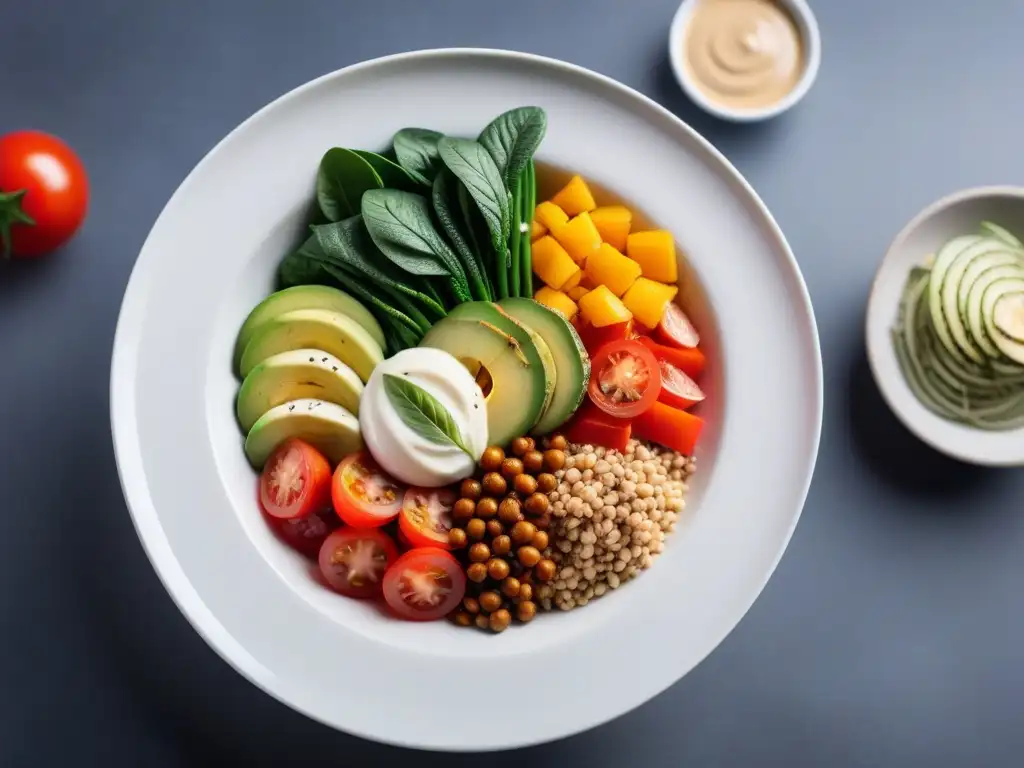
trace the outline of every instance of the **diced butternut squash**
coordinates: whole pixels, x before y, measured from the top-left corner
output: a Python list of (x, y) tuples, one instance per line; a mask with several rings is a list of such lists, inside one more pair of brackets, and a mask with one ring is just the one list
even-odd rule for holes
[(569, 297), (574, 301), (578, 302), (580, 298), (588, 293), (590, 289), (582, 286), (582, 284), (566, 291)]
[(582, 275), (579, 287), (584, 288), (589, 291), (597, 287), (597, 285), (590, 280), (585, 271), (583, 275)]
[(580, 176), (576, 175), (552, 198), (552, 202), (557, 205), (570, 216), (575, 216), (582, 212), (586, 212), (596, 209), (596, 203), (587, 185)]
[(607, 287), (602, 285), (590, 291), (579, 300), (579, 308), (583, 319), (595, 328), (599, 328), (629, 321), (632, 315), (620, 299), (613, 294)]
[(636, 262), (623, 255), (608, 243), (602, 243), (598, 249), (586, 261), (585, 271), (590, 280), (596, 284), (607, 286), (615, 296), (621, 297), (634, 283), (641, 273), (641, 268)]
[(534, 299), (539, 303), (565, 316), (567, 320), (572, 321), (578, 312), (578, 306), (570, 297), (563, 292), (555, 290), (545, 286), (536, 292)]
[(628, 256), (639, 264), (644, 277), (664, 283), (675, 284), (678, 280), (678, 273), (674, 241), (670, 232), (663, 230), (655, 230), (628, 234), (626, 251)]
[(568, 291), (578, 287), (583, 274), (582, 270), (578, 270), (564, 283), (560, 289), (564, 292), (568, 292)]
[(571, 278), (575, 278), (578, 283), (581, 270), (570, 257), (564, 248), (552, 236), (544, 236), (532, 244), (532, 263), (534, 272), (550, 287), (559, 291)]
[(650, 329), (655, 328), (660, 321), (668, 304), (673, 300), (678, 291), (678, 287), (674, 285), (668, 285), (648, 279), (641, 276), (622, 297), (622, 301), (638, 322)]
[(599, 233), (588, 213), (584, 212), (571, 219), (566, 223), (551, 228), (552, 234), (565, 249), (576, 263), (582, 266), (590, 255), (598, 249), (601, 243), (601, 238)]
[(589, 213), (603, 240), (619, 251), (624, 252), (627, 247), (627, 237), (630, 231), (632, 219), (632, 212), (622, 205), (600, 206)]
[(535, 219), (531, 223), (531, 242), (536, 240), (548, 233), (548, 228)]
[(559, 226), (563, 225), (569, 221), (569, 216), (559, 207), (551, 202), (542, 202), (536, 206), (534, 217), (537, 222), (549, 231), (553, 230)]

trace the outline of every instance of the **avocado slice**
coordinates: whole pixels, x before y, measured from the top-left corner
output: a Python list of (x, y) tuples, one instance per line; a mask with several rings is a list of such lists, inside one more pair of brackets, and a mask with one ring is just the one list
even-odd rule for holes
[(240, 364), (240, 372), (243, 377), (248, 376), (255, 366), (273, 355), (289, 350), (313, 348), (320, 349), (333, 355), (351, 367), (363, 382), (367, 380), (374, 367), (383, 360), (383, 349), (364, 328), (346, 315), (331, 310), (311, 309), (284, 313), (260, 325), (243, 352)]
[(261, 325), (285, 313), (302, 309), (324, 309), (345, 314), (366, 330), (382, 349), (386, 347), (386, 340), (381, 326), (372, 314), (357, 300), (343, 291), (325, 285), (299, 285), (275, 292), (266, 298), (252, 310), (243, 324), (237, 337), (233, 358), (235, 369), (239, 369), (244, 350)]
[(236, 405), (237, 416), (243, 431), (247, 433), (260, 417), (272, 408), (288, 401), (306, 398), (320, 399), (340, 405), (356, 415), (364, 386), (355, 372), (335, 356), (318, 349), (298, 349), (273, 355), (255, 366), (242, 382)]
[(449, 316), (458, 319), (480, 320), (494, 324), (505, 333), (510, 335), (526, 348), (532, 345), (536, 350), (545, 378), (544, 404), (541, 413), (547, 408), (553, 395), (557, 372), (551, 351), (544, 339), (528, 326), (516, 320), (495, 303), (476, 301), (459, 305), (449, 312)]
[(482, 386), (487, 410), (489, 443), (499, 445), (506, 445), (517, 436), (525, 435), (542, 412), (547, 396), (547, 380), (537, 351), (527, 335), (525, 345), (504, 329), (509, 326), (498, 312), (491, 312), (492, 318), (498, 321), (445, 318), (434, 324), (419, 345), (444, 350), (464, 364)]
[(498, 306), (523, 325), (532, 329), (545, 341), (552, 354), (557, 373), (552, 397), (550, 403), (532, 430), (533, 434), (541, 435), (550, 433), (566, 422), (579, 407), (584, 399), (590, 376), (590, 359), (578, 334), (563, 316), (530, 298), (507, 298), (499, 301)]
[(362, 450), (363, 444), (358, 420), (346, 409), (336, 404), (316, 399), (299, 399), (284, 403), (271, 409), (258, 419), (246, 437), (244, 448), (248, 459), (254, 468), (260, 471), (275, 448), (288, 438), (298, 438), (307, 442), (322, 452), (334, 466), (346, 456)]

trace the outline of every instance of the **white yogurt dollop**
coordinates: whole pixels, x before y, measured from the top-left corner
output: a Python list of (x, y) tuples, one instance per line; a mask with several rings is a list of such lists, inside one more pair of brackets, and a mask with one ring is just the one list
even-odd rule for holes
[[(483, 394), (469, 371), (449, 353), (434, 348), (412, 348), (400, 352), (376, 366), (366, 385), (360, 402), (359, 419), (364, 442), (379, 465), (392, 476), (410, 485), (436, 487), (449, 484), (470, 476), (488, 442), (487, 412)], [(447, 409), (458, 429), (471, 456), (452, 443), (442, 444), (428, 440), (407, 424), (392, 405), (384, 386), (385, 373), (406, 379), (430, 394)]]

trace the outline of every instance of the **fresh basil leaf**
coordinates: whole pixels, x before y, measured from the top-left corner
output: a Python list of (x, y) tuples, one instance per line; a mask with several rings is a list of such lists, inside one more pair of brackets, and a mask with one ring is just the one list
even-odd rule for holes
[(369, 163), (352, 150), (336, 147), (327, 151), (321, 160), (318, 171), (316, 186), (318, 205), (329, 221), (339, 221), (359, 213), (362, 195), (365, 191), (384, 187), (381, 178)]
[(383, 384), (390, 403), (404, 423), (419, 436), (434, 444), (445, 445), (453, 444), (473, 459), (473, 454), (465, 445), (460, 429), (445, 406), (427, 391), (406, 378), (386, 373), (383, 376)]
[(489, 152), (498, 168), (507, 187), (511, 189), (540, 145), (546, 131), (546, 114), (542, 108), (526, 106), (510, 110), (498, 116), (483, 130), (478, 140)]
[(420, 187), (420, 183), (414, 178), (402, 167), (383, 155), (373, 152), (362, 150), (354, 150), (359, 156), (368, 162), (382, 180), (383, 187), (400, 189), (408, 191), (417, 191)]
[(480, 143), (472, 140), (445, 137), (438, 141), (439, 153), (443, 162), (465, 186), (482, 214), (490, 232), (495, 253), (504, 264), (510, 260), (506, 246), (511, 224), (511, 200), (500, 173), (489, 153)]
[(438, 152), (437, 142), (444, 135), (434, 130), (418, 128), (406, 128), (397, 132), (393, 140), (394, 151), (399, 165), (421, 184), (429, 186), (441, 165)]

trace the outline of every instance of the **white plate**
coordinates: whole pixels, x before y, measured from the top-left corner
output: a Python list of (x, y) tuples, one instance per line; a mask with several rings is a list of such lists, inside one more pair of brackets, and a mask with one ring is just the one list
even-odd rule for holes
[[(267, 106), (230, 134), (191, 173), (164, 208), (141, 252), (127, 289), (117, 330), (112, 367), (112, 426), (122, 486), (141, 541), (170, 594), (205, 640), (234, 667), (274, 697), (324, 723), (372, 739), (409, 746), (461, 750), (509, 748), (554, 739), (606, 722), (651, 698), (688, 672), (719, 643), (747, 611), (778, 562), (799, 517), (816, 457), (822, 410), (822, 373), (815, 323), (804, 283), (782, 233), (746, 181), (704, 140), (662, 107), (610, 79), (562, 62), (517, 53), (471, 50), (443, 50), (396, 55), (347, 68), (304, 85)], [(538, 156), (615, 189), (675, 235), (686, 249), (717, 315), (703, 311), (698, 282), (689, 278), (683, 288), (705, 336), (712, 362), (706, 377), (708, 427), (687, 515), (654, 568), (623, 589), (573, 613), (552, 615), (496, 637), (446, 624), (409, 624), (390, 619), (371, 606), (337, 596), (314, 583), (307, 564), (276, 541), (257, 510), (254, 475), (245, 462), (232, 408), (237, 385), (230, 367), (233, 338), (248, 310), (271, 289), (275, 264), (301, 235), (319, 158), (330, 145), (382, 148), (397, 129), (413, 124), (473, 136), (498, 112), (525, 103), (546, 108), (550, 128)], [(513, 728), (479, 698), (503, 678), (512, 701), (527, 691)]]

